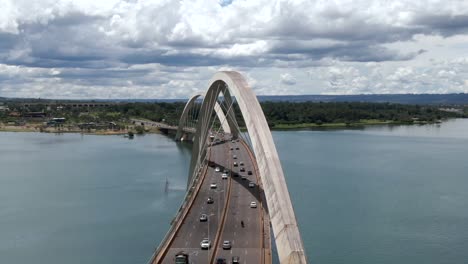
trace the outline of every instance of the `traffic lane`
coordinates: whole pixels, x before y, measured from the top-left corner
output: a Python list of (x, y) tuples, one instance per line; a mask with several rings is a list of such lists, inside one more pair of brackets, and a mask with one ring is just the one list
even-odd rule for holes
[[(240, 161), (244, 162), (244, 166), (239, 165), (238, 172), (240, 176), (239, 178), (235, 178), (235, 180), (239, 182), (257, 199), (257, 203), (261, 200), (260, 198), (259, 185), (259, 181), (258, 183), (259, 178), (256, 172), (255, 167), (253, 163), (254, 162), (249, 154), (249, 153), (244, 144), (238, 143), (237, 143), (239, 147), (239, 150), (237, 150), (237, 157), (241, 156), (243, 158)], [(249, 182), (253, 182), (256, 186), (253, 188), (249, 188)], [(244, 167), (245, 171), (244, 172), (240, 172), (240, 167)], [(241, 176), (245, 176), (247, 180), (241, 180)], [(248, 175), (248, 171), (252, 171), (252, 175)]]
[[(213, 167), (213, 172), (210, 178), (210, 182), (205, 186), (209, 186), (204, 188), (204, 192), (209, 194), (205, 197), (211, 196), (214, 200), (214, 206), (210, 208), (208, 216), (207, 226), (209, 226), (209, 229), (201, 230), (203, 234), (199, 241), (197, 241), (198, 247), (200, 242), (203, 237), (209, 237), (213, 244), (219, 227), (220, 215), (223, 211), (225, 200), (224, 194), (226, 193), (227, 181), (223, 180), (221, 176), (222, 172), (215, 172)], [(224, 148), (217, 146), (212, 149), (213, 150), (211, 158), (217, 162), (227, 167), (228, 165), (219, 159), (226, 157)], [(193, 255), (191, 260), (196, 261), (200, 263), (205, 263), (207, 259), (205, 257), (209, 257), (213, 249), (205, 251), (208, 253), (196, 254), (191, 254)], [(217, 183), (217, 188), (215, 189), (208, 188), (211, 183)]]
[[(225, 222), (222, 238), (221, 240), (230, 240), (232, 244), (232, 248), (229, 250), (222, 250), (222, 241), (218, 244), (219, 249), (217, 255), (225, 258), (229, 260), (234, 256), (239, 256), (242, 262), (246, 259), (250, 263), (260, 263), (261, 257), (259, 253), (262, 246), (261, 242), (262, 234), (262, 226), (259, 212), (259, 208), (250, 208), (249, 206), (251, 199), (246, 193), (244, 188), (238, 185), (237, 190), (232, 189), (235, 193), (232, 197), (232, 206), (230, 203), (228, 214), (229, 220)], [(241, 226), (241, 221), (244, 221), (244, 227)]]
[[(214, 200), (214, 204), (207, 204), (206, 201), (209, 196), (213, 196), (213, 190), (209, 187), (212, 182), (216, 182), (220, 186), (219, 182), (221, 178), (215, 170), (209, 166), (205, 180), (202, 185), (198, 195), (195, 200), (191, 211), (188, 213), (186, 218), (171, 246), (170, 255), (168, 251), (164, 262), (173, 260), (173, 256), (181, 250), (188, 251), (190, 259), (196, 260), (199, 259), (204, 261), (208, 255), (208, 251), (202, 251), (200, 247), (200, 243), (203, 238), (208, 237), (213, 241), (218, 227), (218, 217), (214, 217), (221, 208), (217, 208), (217, 206), (224, 206), (224, 200), (222, 196)], [(212, 154), (215, 157), (223, 157), (223, 148), (213, 147)], [(202, 212), (206, 213), (209, 217), (209, 221), (200, 223), (199, 218)]]
[[(258, 200), (251, 192), (247, 191), (245, 184), (246, 180), (232, 181), (231, 194), (231, 200), (228, 208), (227, 217), (223, 232), (222, 237), (218, 246), (218, 256), (223, 257), (230, 261), (234, 255), (240, 257), (241, 263), (260, 263), (262, 249), (262, 234), (261, 211), (257, 208), (250, 208), (250, 202)], [(243, 159), (246, 166), (249, 162), (248, 153), (243, 149), (235, 150), (235, 146), (230, 153), (237, 155), (239, 161)], [(223, 240), (230, 240), (233, 247), (229, 250), (222, 250), (222, 244)], [(241, 167), (234, 167), (234, 171), (237, 172)], [(244, 227), (241, 226), (241, 221), (244, 221)], [(240, 179), (240, 177), (232, 177), (234, 178)]]
[[(201, 187), (192, 207), (179, 231), (177, 236), (173, 243), (173, 247), (181, 248), (186, 247), (188, 248), (197, 247), (203, 238), (207, 237), (211, 238), (212, 234), (208, 235), (208, 229), (217, 228), (216, 219), (206, 222), (200, 222), (199, 219), (202, 213), (209, 215), (216, 213), (215, 207), (219, 202), (215, 200), (213, 204), (207, 204), (207, 199), (211, 194), (210, 183), (215, 182), (216, 174), (213, 168), (209, 167), (207, 173), (206, 177)], [(216, 152), (216, 149), (211, 150)]]

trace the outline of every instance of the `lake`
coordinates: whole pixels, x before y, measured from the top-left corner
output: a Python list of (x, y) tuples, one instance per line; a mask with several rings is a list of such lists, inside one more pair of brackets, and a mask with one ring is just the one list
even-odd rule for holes
[[(441, 124), (420, 126), (377, 126), (358, 130), (290, 131), (273, 132), (273, 136), (280, 156), (291, 196), (310, 263), (332, 264), (337, 263), (369, 264), (382, 263), (465, 263), (468, 259), (468, 120), (456, 119)], [(191, 151), (189, 146), (175, 142), (166, 136), (151, 134), (129, 140), (120, 136), (102, 136), (71, 134), (11, 133), (2, 132), (0, 138), (0, 263), (146, 263), (169, 228), (169, 223), (177, 210), (184, 195)]]

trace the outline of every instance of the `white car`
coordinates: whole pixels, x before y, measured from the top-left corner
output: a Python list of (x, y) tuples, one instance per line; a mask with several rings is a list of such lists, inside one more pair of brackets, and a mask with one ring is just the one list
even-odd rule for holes
[(210, 186), (211, 189), (216, 189), (217, 188), (217, 184), (215, 183), (211, 183)]
[(202, 250), (203, 249), (209, 249), (211, 246), (211, 242), (208, 238), (205, 238), (201, 241), (200, 245)]
[(250, 187), (248, 188), (254, 188), (255, 187), (255, 183), (251, 182), (250, 182), (248, 186)]
[(220, 170), (219, 166), (218, 168), (217, 166), (215, 169), (216, 172), (219, 172)]
[(228, 174), (227, 173), (223, 173), (222, 175), (222, 179), (227, 179), (228, 178)]
[(250, 204), (250, 208), (257, 208), (257, 203), (255, 202), (251, 202)]
[(206, 214), (202, 214), (199, 219), (201, 223), (202, 222), (206, 222), (208, 219)]

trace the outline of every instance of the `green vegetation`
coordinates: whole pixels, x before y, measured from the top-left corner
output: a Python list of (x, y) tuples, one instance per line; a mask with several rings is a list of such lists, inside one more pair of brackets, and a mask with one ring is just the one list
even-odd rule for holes
[[(421, 124), (440, 121), (447, 118), (468, 117), (468, 107), (447, 107), (385, 103), (347, 102), (332, 102), (328, 103), (318, 102), (262, 102), (261, 105), (270, 127), (274, 129), (292, 129), (330, 127), (344, 127), (383, 124)], [(43, 103), (39, 102), (25, 103), (15, 101), (5, 103), (0, 114), (0, 123), (19, 123), (30, 122), (44, 123), (55, 117), (64, 117), (66, 120), (64, 124), (60, 124), (59, 128), (74, 126), (79, 126), (89, 131), (90, 126), (100, 126), (107, 129), (131, 129), (138, 134), (146, 132), (143, 126), (135, 126), (131, 120), (133, 118), (145, 119), (172, 125), (177, 125), (186, 102), (163, 103), (119, 103), (51, 102)], [(240, 126), (245, 127), (237, 104), (234, 108), (236, 112)], [(24, 118), (31, 113), (43, 113), (43, 118)]]
[(463, 117), (463, 115), (455, 112), (444, 111), (435, 106), (409, 105), (385, 103), (367, 103), (355, 102), (349, 103), (345, 102), (317, 103), (305, 102), (301, 103), (279, 102), (263, 102), (262, 107), (269, 123), (270, 127), (282, 129), (287, 128), (302, 128), (306, 127), (335, 126), (369, 125), (374, 124), (405, 124), (434, 122), (446, 118)]

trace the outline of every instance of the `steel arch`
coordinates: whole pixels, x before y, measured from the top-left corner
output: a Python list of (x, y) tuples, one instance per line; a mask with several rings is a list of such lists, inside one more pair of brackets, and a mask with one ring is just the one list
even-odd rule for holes
[(253, 151), (257, 161), (261, 180), (263, 184), (272, 227), (279, 257), (281, 263), (307, 263), (302, 240), (279, 158), (272, 136), (263, 112), (255, 94), (240, 73), (232, 71), (223, 71), (215, 74), (211, 80), (202, 104), (194, 140), (190, 172), (189, 187), (192, 183), (204, 160), (211, 117), (208, 113), (214, 110), (219, 93), (234, 95), (236, 99), (245, 122), (251, 140)]
[[(177, 132), (175, 138), (176, 141), (180, 141), (183, 135), (183, 133), (184, 125), (187, 119), (189, 111), (193, 108), (195, 102), (198, 98), (203, 96), (203, 94), (194, 94), (189, 100), (186, 104), (184, 108), (183, 112), (179, 121)], [(214, 111), (215, 110), (216, 114), (222, 125), (223, 131), (227, 133), (232, 133), (231, 126), (232, 128), (231, 119), (232, 119), (230, 114), (228, 112), (228, 118), (227, 122), (223, 122), (226, 118), (226, 116), (222, 109), (220, 105), (216, 102)]]

